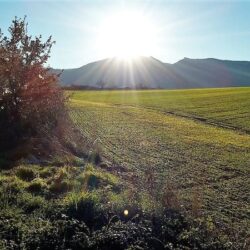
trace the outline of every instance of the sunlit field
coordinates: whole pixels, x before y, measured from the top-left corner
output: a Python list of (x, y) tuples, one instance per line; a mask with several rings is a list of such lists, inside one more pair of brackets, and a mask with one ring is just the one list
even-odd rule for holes
[(250, 47), (249, 16), (250, 1), (200, 0), (160, 1), (122, 0), (62, 1), (0, 0), (0, 250), (218, 250), (250, 250)]
[[(162, 189), (167, 185), (174, 189), (177, 195), (179, 205), (185, 209), (190, 209), (194, 206), (200, 206), (204, 214), (211, 215), (218, 223), (227, 224), (246, 232), (249, 228), (249, 209), (250, 185), (249, 181), (250, 151), (250, 88), (229, 88), (226, 89), (162, 90), (124, 91), (79, 91), (71, 92), (71, 114), (74, 121), (90, 143), (98, 143), (106, 160), (112, 162), (121, 176), (140, 185), (140, 180), (149, 170), (153, 174), (158, 191)], [(144, 189), (143, 185), (139, 188)]]

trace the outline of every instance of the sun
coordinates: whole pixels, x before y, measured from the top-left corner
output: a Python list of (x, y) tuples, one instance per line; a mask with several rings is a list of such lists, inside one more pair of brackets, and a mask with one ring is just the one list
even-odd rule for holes
[(98, 48), (100, 53), (108, 57), (118, 57), (124, 59), (129, 59), (134, 58), (140, 56), (147, 56), (152, 55), (154, 49), (155, 43), (154, 45), (155, 36), (154, 32), (155, 28), (152, 21), (144, 14), (139, 12), (133, 11), (124, 11), (120, 12), (117, 12), (114, 14), (105, 18), (102, 22), (98, 30)]

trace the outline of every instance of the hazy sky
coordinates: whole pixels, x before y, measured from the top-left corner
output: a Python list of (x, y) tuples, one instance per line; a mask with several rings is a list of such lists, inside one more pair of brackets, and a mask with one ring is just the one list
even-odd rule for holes
[[(142, 14), (147, 18), (146, 26), (149, 22), (152, 29), (146, 38), (145, 44), (150, 47), (148, 53), (162, 61), (173, 63), (185, 57), (194, 58), (201, 58), (214, 57), (222, 59), (243, 60), (250, 60), (250, 1), (197, 1), (180, 0), (176, 1), (161, 0), (142, 1), (130, 0), (118, 1), (102, 0), (70, 1), (0, 1), (0, 27), (5, 34), (10, 23), (14, 16), (22, 17), (26, 14), (29, 25), (29, 32), (33, 35), (42, 34), (44, 38), (52, 35), (56, 43), (52, 50), (52, 56), (50, 60), (50, 66), (58, 68), (68, 68), (79, 67), (87, 63), (110, 56), (110, 48), (104, 40), (107, 27), (102, 25), (109, 18), (124, 10)], [(107, 34), (109, 41), (114, 41), (116, 34), (112, 34), (109, 29)], [(116, 19), (111, 17), (112, 22), (116, 23)], [(140, 26), (138, 26), (138, 34), (140, 34)]]

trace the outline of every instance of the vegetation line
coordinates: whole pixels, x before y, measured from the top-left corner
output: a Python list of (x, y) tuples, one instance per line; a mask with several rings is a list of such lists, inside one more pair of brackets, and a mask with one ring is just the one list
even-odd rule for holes
[[(250, 135), (250, 130), (246, 129), (244, 129), (233, 126), (228, 125), (214, 121), (208, 119), (203, 117), (188, 115), (177, 113), (174, 111), (164, 111), (157, 109), (152, 108), (154, 107), (149, 107), (137, 106), (129, 105), (113, 104), (114, 108), (116, 106), (120, 106), (134, 108), (142, 108), (146, 110), (152, 111), (156, 111), (159, 113), (161, 113), (167, 115), (171, 115), (176, 117), (183, 118), (190, 120), (196, 121), (206, 125), (210, 125), (216, 127), (225, 129), (233, 131), (241, 134), (245, 134)], [(111, 107), (111, 104), (110, 105)]]
[(192, 116), (185, 115), (183, 114), (179, 114), (172, 111), (164, 111), (166, 112), (161, 112), (169, 115), (174, 115), (174, 116), (188, 119), (209, 125), (225, 129), (232, 130), (235, 132), (246, 134), (250, 135), (250, 131), (246, 129), (243, 129), (236, 127), (228, 125), (213, 121), (207, 119), (202, 117)]

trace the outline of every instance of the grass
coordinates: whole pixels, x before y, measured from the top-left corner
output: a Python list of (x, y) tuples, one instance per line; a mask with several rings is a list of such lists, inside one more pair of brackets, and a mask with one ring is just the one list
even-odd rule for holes
[[(116, 166), (122, 166), (126, 171), (121, 174), (125, 179), (135, 175), (137, 187), (141, 190), (147, 189), (142, 180), (146, 178), (147, 172), (151, 172), (153, 176), (153, 186), (160, 191), (168, 184), (176, 191), (180, 205), (190, 210), (194, 207), (201, 207), (202, 213), (209, 215), (220, 223), (229, 225), (246, 234), (250, 233), (249, 228), (250, 185), (249, 181), (250, 151), (250, 88), (227, 88), (225, 89), (163, 90), (123, 91), (76, 91), (71, 93), (71, 111), (72, 117), (78, 127), (90, 142), (97, 141), (104, 157)], [(199, 206), (194, 204), (194, 197), (198, 200)]]
[[(214, 231), (214, 221), (208, 217), (204, 217), (194, 220), (188, 216), (184, 216), (178, 211), (167, 209), (156, 210), (156, 202), (148, 192), (138, 192), (127, 186), (129, 183), (112, 174), (88, 163), (81, 166), (68, 165), (63, 167), (28, 165), (18, 166), (10, 170), (0, 170), (0, 249), (41, 249), (45, 250), (60, 249), (84, 250), (105, 249), (164, 249), (165, 244), (171, 249), (193, 249), (197, 248), (212, 249), (237, 249), (240, 243), (232, 245), (226, 233)], [(31, 173), (26, 169), (34, 169), (33, 175), (41, 176), (31, 180), (26, 178)], [(66, 188), (62, 183), (68, 183), (71, 189)], [(52, 188), (56, 183), (57, 189)]]
[[(159, 249), (243, 249), (248, 247), (247, 239), (249, 232), (249, 189), (250, 144), (248, 106), (250, 95), (249, 88), (219, 89), (171, 91), (160, 90), (144, 91), (78, 91), (72, 93), (70, 107), (72, 119), (85, 137), (89, 147), (88, 157), (84, 159), (64, 160), (59, 157), (46, 166), (33, 165), (20, 163), (12, 169), (0, 169), (0, 249)], [(212, 105), (220, 100), (222, 104)], [(232, 110), (237, 104), (238, 110)]]
[(250, 101), (249, 97), (250, 93), (250, 88), (246, 88), (204, 89), (178, 90), (166, 90), (118, 91), (81, 91), (73, 92), (72, 101), (75, 106), (79, 106), (84, 105), (104, 107), (110, 105), (116, 105), (138, 107), (147, 108), (164, 112), (172, 112), (177, 115), (181, 115), (193, 118), (201, 118), (206, 119), (207, 122), (212, 122), (218, 125), (220, 124), (238, 129), (246, 130), (250, 133), (250, 119), (246, 118), (250, 116), (250, 109), (249, 111)]

